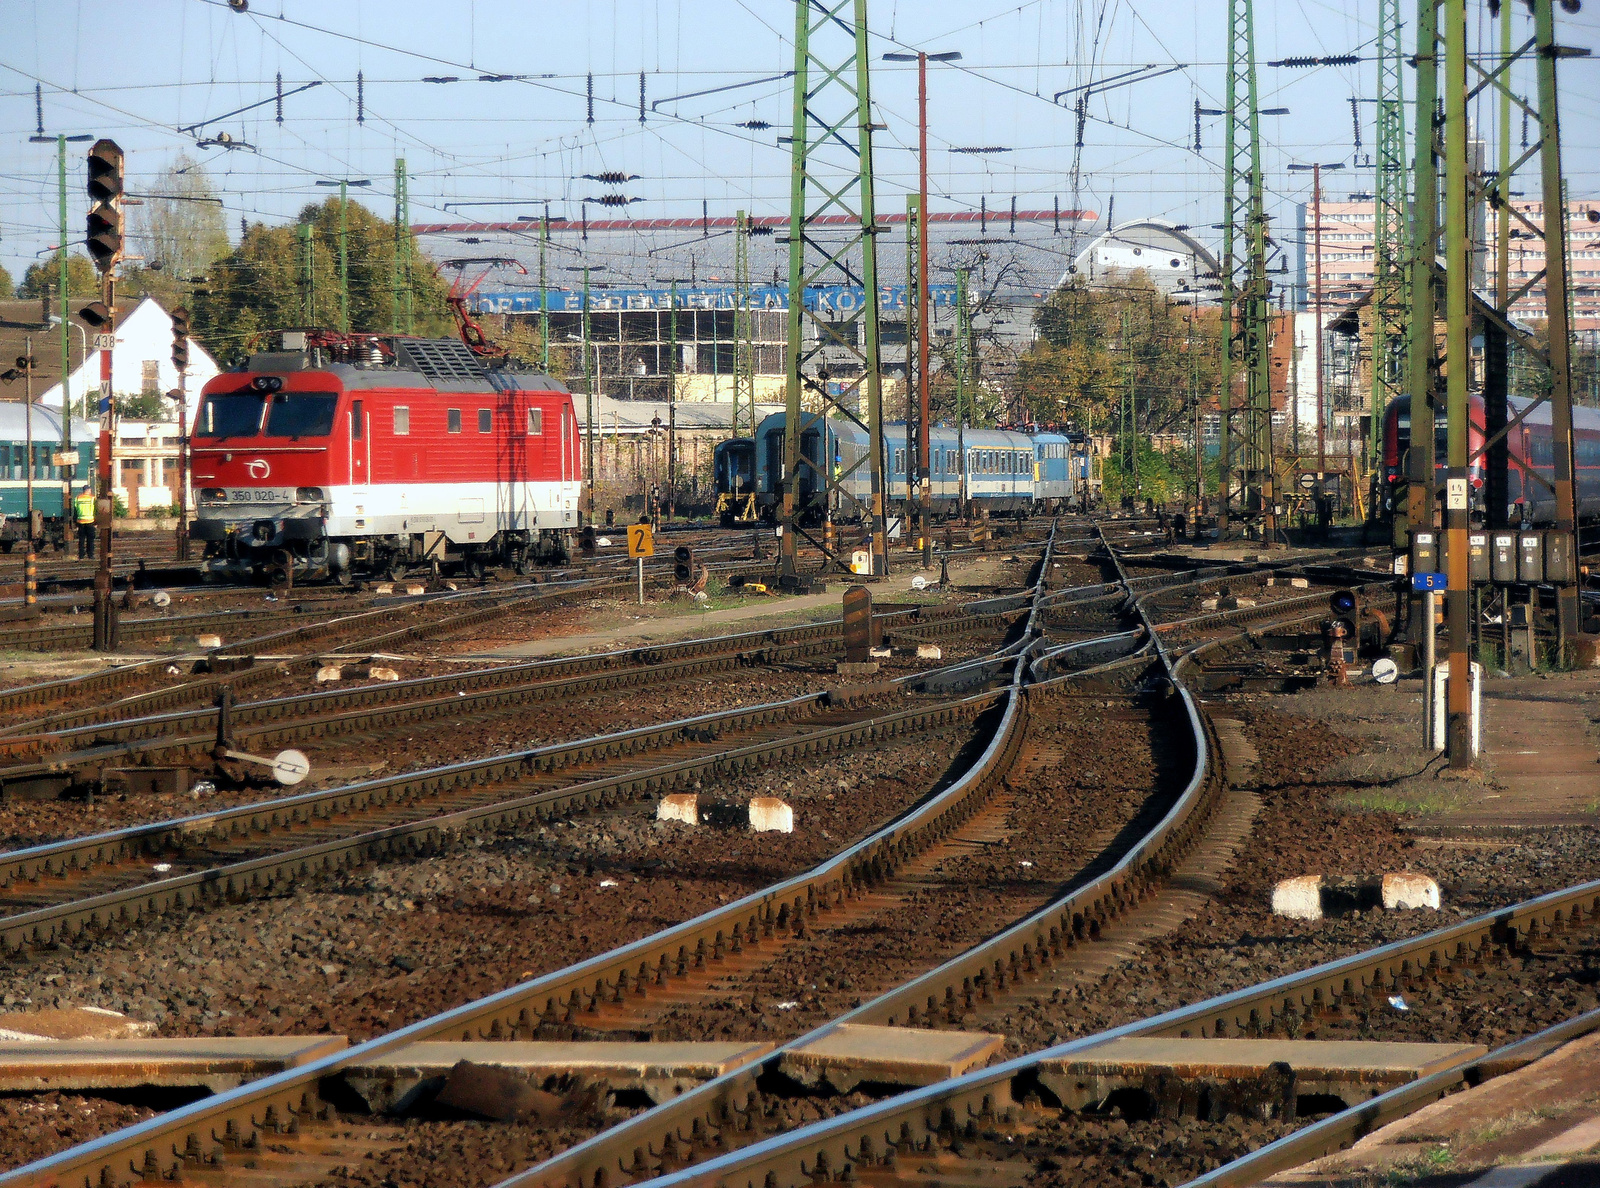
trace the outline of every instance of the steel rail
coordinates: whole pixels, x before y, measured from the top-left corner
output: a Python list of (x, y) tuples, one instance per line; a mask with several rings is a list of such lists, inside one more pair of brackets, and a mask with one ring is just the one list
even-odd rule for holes
[[(1208, 761), (1209, 742), (1203, 719), (1188, 692), (1180, 688), (1195, 758), (1191, 777), (1160, 822), (1105, 871), (963, 953), (747, 1063), (624, 1122), (503, 1182), (500, 1188), (593, 1188), (631, 1179), (648, 1179), (653, 1169), (644, 1153), (657, 1156), (696, 1134), (703, 1144), (729, 1144), (747, 1132), (759, 1114), (751, 1099), (761, 1074), (778, 1067), (785, 1053), (811, 1043), (848, 1024), (919, 1026), (948, 1015), (955, 1016), (1000, 994), (1021, 977), (1063, 960), (1068, 950), (1097, 937), (1103, 924), (1133, 907), (1148, 894), (1152, 881), (1163, 878), (1197, 835), (1183, 837), (1180, 824), (1205, 805), (1214, 782)], [(1124, 658), (1050, 682), (1056, 688), (1092, 672), (1149, 667), (1143, 657)], [(1024, 688), (1021, 668), (1013, 680), (1025, 706), (1038, 698), (1037, 687)], [(1037, 597), (1030, 613), (1029, 634), (1035, 633), (1042, 599)], [(1041, 560), (1041, 575), (1049, 572), (1050, 552)]]
[[(586, 656), (501, 666), (350, 689), (335, 689), (233, 705), (229, 726), (239, 738), (265, 739), (264, 746), (370, 728), (376, 715), (384, 715), (384, 725), (427, 717), (455, 706), (458, 711), (585, 695), (612, 688), (633, 687), (739, 666), (776, 664), (813, 651), (806, 646), (838, 638), (841, 620), (836, 620)], [(34, 775), (54, 773), (136, 755), (167, 761), (209, 746), (218, 724), (218, 709), (211, 707), (111, 720), (91, 711), (59, 715), (41, 724), (42, 732), (0, 738), (0, 757), (13, 756), (19, 761), (0, 768), (0, 784)], [(967, 616), (957, 607), (929, 615), (929, 628), (945, 638), (1004, 625), (1004, 616)], [(922, 621), (916, 610), (902, 610), (874, 616), (882, 622)]]
[(913, 732), (940, 730), (973, 718), (990, 704), (992, 696), (980, 694), (959, 701), (917, 706), (663, 764), (467, 808), (295, 848), (0, 918), (0, 950), (47, 943), (117, 923), (130, 925), (175, 908), (191, 907), (207, 899), (236, 900), (246, 896), (279, 892), (298, 881), (384, 857), (435, 852), (445, 837), (610, 807), (651, 794), (665, 794), (709, 773), (720, 775), (828, 753)]
[[(1317, 1012), (1357, 998), (1408, 989), (1460, 966), (1491, 959), (1495, 948), (1512, 949), (1600, 917), (1600, 879), (1545, 895), (1425, 934), (1222, 995), (997, 1064), (983, 1070), (910, 1092), (654, 1178), (606, 1176), (607, 1186), (631, 1179), (659, 1188), (715, 1185), (721, 1188), (800, 1188), (814, 1181), (818, 1168), (871, 1170), (899, 1153), (933, 1152), (969, 1126), (1013, 1119), (1028, 1108), (1027, 1099), (1041, 1090), (1040, 1068), (1077, 1057), (1108, 1041), (1128, 1036), (1257, 1035), (1289, 1030)], [(1364, 1110), (1383, 1100), (1378, 1098), (1311, 1133), (1303, 1151), (1281, 1147), (1278, 1153), (1297, 1162), (1338, 1132), (1355, 1135)], [(1464, 1077), (1463, 1065), (1435, 1080), (1397, 1090), (1390, 1103), (1421, 1104), (1407, 1090), (1431, 1101)], [(1264, 1164), (1244, 1169), (1249, 1178), (1222, 1178), (1216, 1184), (1251, 1184), (1275, 1169)], [(504, 1184), (561, 1183), (535, 1178), (536, 1168)]]
[[(109, 693), (130, 681), (174, 663), (202, 662), (215, 669), (221, 661), (299, 643), (334, 638), (346, 633), (367, 628), (417, 604), (399, 604), (391, 607), (373, 608), (240, 641), (214, 649), (196, 649), (79, 676), (0, 691), (0, 712), (47, 704), (73, 695)], [(428, 634), (468, 628), (484, 620), (484, 610), (446, 615), (430, 623), (417, 624), (398, 630), (389, 629), (359, 641), (374, 646), (404, 638), (425, 638)], [(537, 592), (526, 600), (533, 605), (550, 605), (623, 582), (622, 578), (606, 578), (564, 585), (560, 588), (533, 587)], [(504, 603), (523, 599), (521, 594), (498, 590), (487, 596), (473, 592), (468, 597), (498, 599), (487, 611), (489, 616), (504, 612)], [(0, 734), (27, 728), (33, 723), (23, 723), (0, 729)], [(153, 699), (172, 691), (160, 690), (140, 697)], [(234, 674), (233, 681), (251, 675), (248, 671)], [(426, 605), (439, 606), (442, 599)], [(272, 671), (263, 668), (261, 677)]]
[[(878, 694), (895, 685), (892, 681), (881, 687), (864, 686), (858, 691), (823, 690), (795, 697), (477, 759), (163, 821), (131, 826), (101, 834), (67, 839), (0, 854), (0, 888), (141, 859), (174, 848), (188, 848), (211, 841), (225, 845), (233, 837), (248, 837), (361, 811), (367, 811), (477, 787), (485, 787), (626, 756), (660, 750), (684, 741), (709, 741), (731, 731), (746, 731), (795, 720)], [(907, 688), (917, 674), (899, 679)], [(5, 934), (0, 924), (0, 949)]]
[(1005, 689), (967, 700), (1005, 704), (982, 754), (958, 781), (813, 869), (663, 931), (292, 1070), (261, 1079), (0, 1175), (0, 1184), (101, 1187), (128, 1183), (128, 1177), (176, 1174), (186, 1165), (214, 1162), (228, 1150), (319, 1112), (316, 1098), (318, 1081), (345, 1068), (416, 1041), (439, 1039), (515, 1038), (547, 1019), (575, 1018), (716, 960), (720, 954), (759, 944), (875, 887), (916, 854), (947, 835), (980, 806), (1009, 765), (1021, 740), (1019, 725), (1025, 714), (1020, 681), (1029, 643), (1026, 637), (1006, 649), (1014, 655), (1012, 678)]
[[(1467, 1058), (1311, 1124), (1187, 1182), (1181, 1188), (1248, 1188), (1275, 1174), (1344, 1149), (1362, 1137), (1439, 1099), (1462, 1083), (1477, 1083), (1531, 1062), (1563, 1044), (1600, 1029), (1600, 1010), (1593, 1010), (1554, 1025), (1534, 1035), (1475, 1057)], [(1551, 1163), (1547, 1170), (1556, 1171), (1560, 1165)]]
[[(668, 1135), (677, 1143), (699, 1134), (701, 1151), (756, 1123), (759, 1113), (749, 1098), (761, 1070), (775, 1068), (785, 1051), (809, 1043), (846, 1023), (917, 1027), (947, 1019), (953, 1023), (980, 1001), (998, 998), (1009, 985), (1069, 958), (1069, 949), (1097, 940), (1104, 926), (1148, 898), (1200, 837), (1220, 798), (1221, 785), (1208, 759), (1214, 748), (1209, 726), (1179, 674), (1179, 666), (1192, 660), (1192, 652), (1174, 661), (1141, 610), (1145, 629), (1119, 637), (1155, 648), (1167, 678), (1181, 700), (1191, 732), (1195, 758), (1191, 778), (1159, 822), (1103, 873), (963, 954), (759, 1059), (622, 1124), (503, 1182), (500, 1188), (583, 1188), (649, 1178), (655, 1171), (642, 1154), (669, 1151)], [(1142, 651), (1029, 687), (1028, 700), (1090, 674), (1145, 669)], [(1281, 604), (1230, 612), (1236, 617), (1262, 610), (1276, 611), (1280, 623), (1304, 616), (1304, 607), (1290, 608), (1287, 620)], [(740, 1166), (739, 1156), (727, 1156), (728, 1167)], [(1209, 641), (1195, 650), (1217, 647), (1221, 641)]]

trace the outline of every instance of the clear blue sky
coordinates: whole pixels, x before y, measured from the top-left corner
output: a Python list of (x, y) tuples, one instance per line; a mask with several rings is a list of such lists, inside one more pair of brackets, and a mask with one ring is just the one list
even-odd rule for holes
[[(0, 0), (0, 261), (15, 277), (57, 238), (53, 146), (28, 143), (35, 130), (35, 82), (42, 84), (44, 130), (114, 137), (128, 153), (132, 189), (144, 189), (183, 150), (205, 162), (237, 238), (240, 217), (281, 223), (329, 192), (317, 179), (372, 178), (359, 199), (390, 216), (395, 156), (407, 158), (413, 220), (506, 219), (550, 209), (576, 218), (579, 200), (605, 191), (580, 175), (614, 169), (641, 176), (623, 186), (633, 216), (729, 214), (739, 208), (772, 215), (787, 210), (789, 82), (777, 80), (665, 103), (638, 123), (639, 71), (646, 72), (646, 103), (775, 75), (792, 67), (794, 11), (790, 0), (319, 0), (253, 0), (243, 16), (218, 0)], [(890, 49), (960, 50), (962, 63), (930, 69), (931, 208), (1042, 207), (1072, 204), (1075, 118), (1053, 93), (1143, 66), (1182, 68), (1095, 97), (1080, 159), (1078, 203), (1120, 221), (1149, 214), (1206, 229), (1220, 218), (1220, 120), (1204, 120), (1202, 153), (1192, 152), (1194, 100), (1219, 107), (1225, 80), (1226, 3), (1167, 0), (872, 0), (873, 99), (887, 128), (876, 141), (880, 210), (900, 211), (915, 180), (915, 68), (876, 60)], [(1355, 155), (1349, 97), (1374, 91), (1374, 3), (1257, 0), (1262, 106), (1288, 106), (1290, 114), (1262, 121), (1270, 199), (1280, 235), (1293, 237), (1292, 203), (1306, 199), (1309, 179), (1284, 169), (1290, 161), (1346, 161), (1345, 172), (1328, 177), (1329, 197), (1371, 188), (1372, 104), (1362, 105), (1362, 156)], [(1565, 160), (1574, 198), (1600, 193), (1600, 62), (1562, 63)], [(1600, 0), (1573, 17), (1557, 12), (1565, 44), (1600, 45)], [(1358, 66), (1284, 69), (1264, 65), (1277, 57), (1353, 53), (1366, 59)], [(69, 230), (81, 237), (84, 205), (81, 145), (69, 157)], [(256, 149), (196, 148), (195, 139), (222, 131)], [(286, 89), (321, 84), (284, 100), (281, 126), (271, 101), (278, 73)], [(1473, 38), (1489, 30), (1485, 7), (1470, 5)], [(1011, 152), (961, 155), (950, 148), (1000, 145)], [(586, 74), (594, 72), (594, 123), (587, 122)], [(357, 122), (357, 72), (364, 76), (364, 122)], [(500, 201), (509, 204), (444, 210), (447, 203)], [(479, 82), (479, 74), (529, 75), (522, 80)], [(265, 106), (220, 120), (226, 112), (265, 100)], [(423, 76), (459, 76), (459, 83), (423, 83)], [(738, 126), (755, 118), (774, 127), (755, 131)], [(1532, 29), (1518, 4), (1519, 38)]]

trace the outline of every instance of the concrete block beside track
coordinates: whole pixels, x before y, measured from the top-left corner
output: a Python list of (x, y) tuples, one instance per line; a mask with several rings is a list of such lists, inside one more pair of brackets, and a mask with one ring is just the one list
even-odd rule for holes
[(1338, 875), (1306, 875), (1283, 880), (1273, 887), (1271, 903), (1274, 914), (1290, 918), (1312, 921), (1349, 914), (1382, 906), (1386, 910), (1439, 909), (1440, 893), (1437, 883), (1430, 877), (1413, 872), (1387, 873), (1377, 880)]
[(1384, 874), (1381, 884), (1381, 899), (1385, 910), (1408, 910), (1422, 908), (1440, 909), (1440, 890), (1436, 881), (1429, 876), (1412, 872)]
[(750, 800), (748, 807), (749, 828), (754, 831), (775, 831), (785, 833), (793, 833), (794, 817), (792, 807), (779, 798), (769, 797), (755, 797)]
[(1271, 900), (1272, 913), (1293, 919), (1318, 920), (1322, 918), (1320, 875), (1306, 875), (1282, 880), (1273, 886)]
[(656, 820), (661, 821), (675, 821), (692, 826), (699, 824), (698, 795), (691, 793), (677, 793), (663, 796), (657, 805)]

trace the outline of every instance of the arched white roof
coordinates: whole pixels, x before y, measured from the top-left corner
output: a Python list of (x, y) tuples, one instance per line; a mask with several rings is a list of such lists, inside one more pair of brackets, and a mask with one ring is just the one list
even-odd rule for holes
[(1218, 261), (1205, 245), (1185, 230), (1165, 220), (1149, 218), (1129, 221), (1100, 233), (1081, 250), (1058, 282), (1058, 286), (1068, 284), (1077, 276), (1094, 276), (1096, 260), (1112, 257), (1106, 266), (1123, 270), (1141, 269), (1162, 287), (1201, 290), (1219, 271)]

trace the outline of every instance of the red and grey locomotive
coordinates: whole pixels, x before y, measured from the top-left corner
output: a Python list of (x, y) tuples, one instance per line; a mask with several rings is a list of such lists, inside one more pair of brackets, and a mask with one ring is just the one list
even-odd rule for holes
[(192, 539), (205, 542), (208, 570), (227, 576), (342, 580), (354, 573), (398, 575), (411, 565), (434, 563), (476, 575), (489, 565), (528, 566), (567, 559), (581, 491), (580, 439), (572, 396), (561, 383), (458, 340), (287, 332), (283, 351), (253, 355), (242, 369), (221, 374), (205, 386), (191, 434), (192, 478), (197, 497)]

